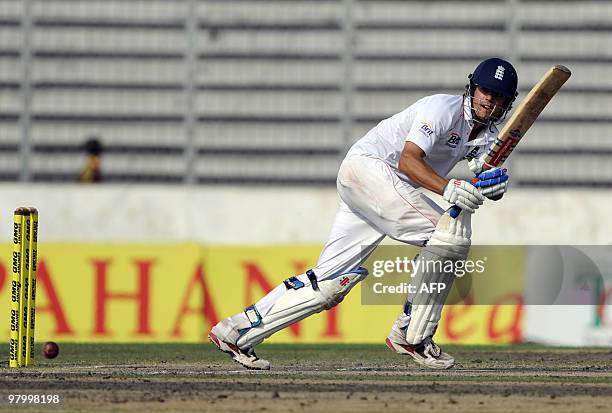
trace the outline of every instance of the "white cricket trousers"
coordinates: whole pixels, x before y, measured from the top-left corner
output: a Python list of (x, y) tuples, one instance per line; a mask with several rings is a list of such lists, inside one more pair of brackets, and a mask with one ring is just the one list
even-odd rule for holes
[[(338, 174), (337, 187), (341, 200), (330, 234), (317, 263), (312, 269), (318, 280), (324, 280), (337, 274), (346, 273), (359, 267), (386, 236), (405, 243), (420, 246), (430, 238), (440, 217), (444, 211), (429, 198), (398, 177), (391, 167), (379, 158), (357, 155), (351, 155), (342, 162)], [(285, 285), (281, 284), (255, 304), (261, 314), (266, 314), (273, 305), (286, 291)], [(307, 277), (303, 274), (296, 277), (304, 282), (308, 282)]]

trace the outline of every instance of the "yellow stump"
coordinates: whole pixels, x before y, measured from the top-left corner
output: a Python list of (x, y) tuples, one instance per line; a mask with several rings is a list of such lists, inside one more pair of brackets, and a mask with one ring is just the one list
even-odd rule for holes
[(23, 303), (22, 298), (23, 292), (21, 276), (22, 272), (22, 249), (23, 225), (25, 208), (17, 208), (14, 212), (13, 241), (11, 293), (11, 303), (9, 357), (9, 363), (10, 367), (21, 367), (22, 363), (22, 359), (20, 332), (22, 308), (21, 307)]
[(34, 357), (35, 308), (36, 296), (37, 260), (38, 214), (36, 208), (27, 208), (19, 207), (14, 211), (11, 296), (9, 367), (19, 367), (31, 365)]
[(26, 361), (27, 337), (27, 327), (29, 316), (28, 317), (29, 309), (27, 303), (27, 299), (29, 292), (29, 288), (27, 274), (27, 266), (29, 261), (28, 256), (29, 253), (26, 234), (28, 233), (30, 224), (29, 217), (30, 213), (28, 208), (22, 208), (21, 242), (20, 279), (21, 288), (20, 295), (20, 314), (19, 335), (19, 355), (18, 362), (20, 366), (24, 366)]
[(28, 316), (26, 322), (26, 338), (25, 366), (31, 365), (34, 354), (35, 310), (36, 294), (37, 258), (38, 213), (36, 208), (30, 207), (26, 228), (26, 257), (27, 261), (26, 266), (26, 275), (28, 288), (23, 292), (28, 294), (23, 297), (27, 299), (27, 312)]

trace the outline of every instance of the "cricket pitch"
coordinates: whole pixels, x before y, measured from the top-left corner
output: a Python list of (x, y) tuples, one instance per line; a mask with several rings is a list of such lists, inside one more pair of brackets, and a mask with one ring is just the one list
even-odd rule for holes
[[(355, 345), (343, 344), (297, 345), (264, 344), (258, 348), (258, 355), (272, 362), (271, 371), (249, 371), (242, 368), (210, 344), (88, 344), (60, 343), (60, 356), (48, 361), (37, 354), (34, 368), (9, 369), (4, 363), (0, 371), (0, 411), (75, 411), (160, 412), (164, 411), (267, 412), (404, 412), (408, 411), (475, 412), (575, 412), (606, 411), (612, 403), (612, 349), (586, 349), (554, 348), (530, 345), (510, 346), (443, 346), (444, 350), (456, 357), (457, 365), (449, 371), (424, 370), (407, 357), (394, 354), (382, 345)], [(10, 405), (7, 400), (10, 394), (58, 394), (61, 402), (56, 405)]]

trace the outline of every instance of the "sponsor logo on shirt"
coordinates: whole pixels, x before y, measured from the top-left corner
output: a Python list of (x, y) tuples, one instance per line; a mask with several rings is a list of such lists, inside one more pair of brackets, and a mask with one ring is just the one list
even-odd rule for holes
[(474, 147), (470, 152), (465, 155), (464, 159), (471, 160), (477, 157), (480, 147)]
[(461, 141), (461, 138), (459, 134), (455, 132), (452, 132), (450, 135), (449, 139), (447, 140), (446, 145), (452, 148), (456, 148)]
[(428, 123), (423, 123), (420, 129), (421, 132), (428, 136), (432, 136), (434, 132), (431, 126), (432, 125), (426, 124)]

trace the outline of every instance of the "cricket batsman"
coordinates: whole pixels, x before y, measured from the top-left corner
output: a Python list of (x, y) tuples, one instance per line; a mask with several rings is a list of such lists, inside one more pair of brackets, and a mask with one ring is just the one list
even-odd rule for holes
[[(222, 351), (226, 352), (237, 362), (249, 369), (270, 369), (270, 362), (256, 357), (254, 347), (276, 332), (311, 315), (338, 305), (354, 286), (369, 274), (361, 265), (386, 236), (405, 243), (421, 247), (420, 257), (433, 260), (465, 260), (471, 243), (471, 214), (483, 204), (486, 198), (497, 200), (506, 192), (508, 176), (505, 169), (488, 168), (481, 159), (484, 153), (498, 135), (497, 125), (504, 119), (517, 95), (518, 76), (513, 66), (501, 58), (489, 58), (480, 63), (468, 77), (469, 81), (463, 95), (438, 94), (422, 98), (404, 110), (382, 121), (351, 147), (338, 170), (337, 189), (341, 200), (329, 237), (315, 267), (302, 274), (289, 277), (257, 302), (239, 313), (221, 321), (210, 330), (209, 339)], [(386, 341), (387, 346), (398, 354), (409, 355), (420, 365), (435, 369), (446, 369), (454, 366), (454, 358), (440, 349), (433, 340), (446, 295), (432, 297), (426, 293), (409, 296)], [(436, 272), (422, 265), (413, 275), (416, 282), (445, 282), (447, 294), (454, 277), (452, 273)], [(446, 177), (455, 165), (465, 159), (477, 178), (473, 183)], [(424, 188), (439, 194), (452, 205), (446, 212), (418, 189)]]

